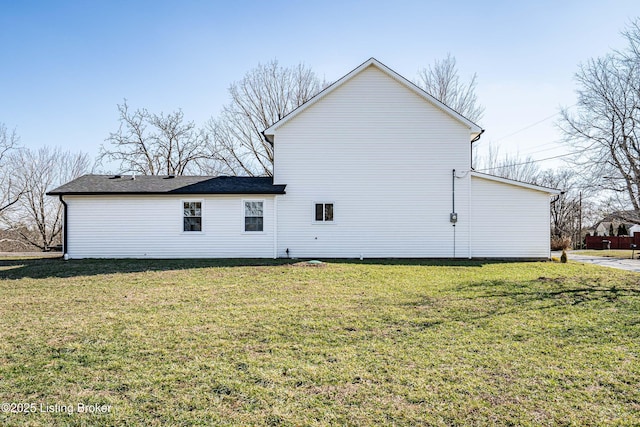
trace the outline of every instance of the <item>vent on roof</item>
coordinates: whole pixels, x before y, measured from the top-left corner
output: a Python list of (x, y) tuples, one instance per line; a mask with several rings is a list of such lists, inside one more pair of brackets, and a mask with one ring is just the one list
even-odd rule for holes
[(169, 175), (164, 179), (171, 179), (175, 178), (175, 175)]
[(121, 175), (115, 175), (109, 178), (110, 179), (117, 179), (121, 178)]

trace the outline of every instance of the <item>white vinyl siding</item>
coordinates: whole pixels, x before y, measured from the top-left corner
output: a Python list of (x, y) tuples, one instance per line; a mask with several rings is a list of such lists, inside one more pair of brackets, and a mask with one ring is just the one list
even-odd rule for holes
[[(288, 247), (292, 256), (303, 257), (453, 257), (453, 229), (449, 221), (452, 201), (451, 170), (468, 171), (470, 155), (470, 130), (375, 67), (369, 67), (276, 131), (274, 184), (287, 184), (287, 193), (278, 201), (278, 256), (284, 256)], [(466, 256), (468, 248), (467, 234), (458, 231), (468, 227), (468, 176), (457, 180), (456, 209), (459, 215), (456, 240), (456, 256)], [(335, 224), (330, 227), (320, 227), (309, 221), (309, 209), (313, 203), (325, 200), (335, 202)]]
[(550, 194), (543, 192), (524, 188), (474, 176), (471, 180), (472, 186), (472, 257), (528, 258), (548, 258), (550, 254), (550, 219), (549, 204)]
[[(239, 196), (200, 196), (196, 199), (168, 195), (158, 196), (133, 196), (64, 196), (68, 206), (68, 253), (71, 258), (225, 258), (273, 257), (274, 243), (273, 196), (263, 196), (263, 233), (244, 233), (243, 198)], [(202, 232), (183, 232), (183, 201), (200, 200), (202, 204)]]

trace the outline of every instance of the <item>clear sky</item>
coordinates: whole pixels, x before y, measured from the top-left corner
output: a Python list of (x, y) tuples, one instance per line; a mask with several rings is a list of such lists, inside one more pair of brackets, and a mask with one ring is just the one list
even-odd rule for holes
[[(56, 145), (96, 155), (105, 138), (118, 127), (116, 105), (127, 98), (131, 108), (145, 108), (157, 113), (183, 109), (185, 117), (200, 124), (218, 113), (228, 101), (227, 87), (257, 64), (274, 59), (287, 66), (303, 62), (328, 81), (334, 81), (370, 57), (374, 57), (412, 81), (419, 70), (450, 53), (456, 57), (461, 75), (467, 79), (475, 72), (478, 76), (478, 97), (487, 110), (481, 124), (486, 130), (481, 143), (499, 145), (501, 153), (531, 154), (535, 158), (545, 158), (568, 151), (555, 142), (561, 138), (553, 124), (559, 107), (575, 104), (573, 76), (579, 63), (625, 45), (619, 33), (640, 11), (638, 0), (474, 1), (288, 1), (138, 1), (134, 0), (82, 1), (24, 1), (0, 0), (0, 121), (10, 128), (16, 128), (24, 146)], [(523, 132), (517, 131), (541, 121)]]

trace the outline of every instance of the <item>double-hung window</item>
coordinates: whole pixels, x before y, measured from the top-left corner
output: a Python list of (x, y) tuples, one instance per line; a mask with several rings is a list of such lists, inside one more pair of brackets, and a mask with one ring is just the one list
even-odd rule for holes
[(263, 201), (244, 201), (244, 232), (262, 232), (264, 226)]
[(329, 223), (334, 221), (334, 203), (315, 203), (315, 222), (322, 222)]
[(198, 201), (183, 201), (183, 232), (190, 232), (195, 231), (199, 232), (202, 231), (202, 202)]

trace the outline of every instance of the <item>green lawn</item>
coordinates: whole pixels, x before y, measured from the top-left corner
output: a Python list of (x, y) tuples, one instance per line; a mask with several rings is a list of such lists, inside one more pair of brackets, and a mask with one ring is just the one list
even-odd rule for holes
[[(536, 263), (355, 261), (333, 262), (318, 267), (270, 261), (155, 261), (116, 261), (6, 260), (0, 264), (0, 401), (33, 404), (34, 413), (0, 413), (0, 425), (312, 425), (640, 425), (640, 275), (582, 264)], [(105, 414), (76, 413), (78, 404), (112, 406)], [(74, 413), (56, 412), (55, 405), (69, 405)]]
[(596, 256), (604, 257), (617, 258), (625, 258), (630, 259), (632, 255), (637, 259), (640, 255), (640, 251), (638, 250), (633, 251), (629, 249), (613, 249), (609, 250), (578, 250), (569, 252), (568, 254), (569, 258), (573, 252), (577, 255)]

